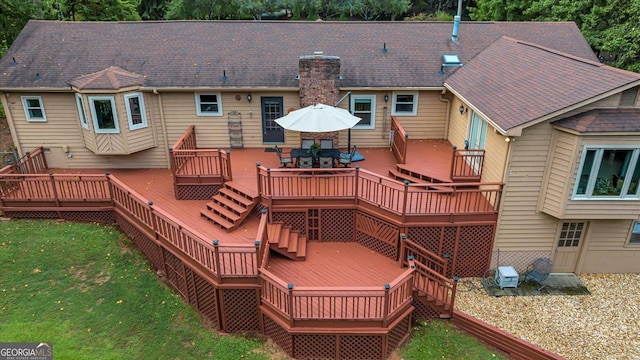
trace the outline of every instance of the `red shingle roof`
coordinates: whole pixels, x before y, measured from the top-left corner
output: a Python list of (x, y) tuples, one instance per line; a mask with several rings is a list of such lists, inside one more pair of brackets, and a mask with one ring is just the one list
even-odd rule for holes
[(596, 133), (619, 132), (640, 132), (640, 109), (631, 108), (629, 109), (602, 109), (592, 110), (560, 120), (554, 121), (552, 124), (582, 133)]
[(548, 115), (640, 80), (640, 75), (604, 65), (596, 61), (587, 60), (529, 43), (503, 37), (483, 51), (448, 78), (445, 84), (475, 107), (502, 130), (508, 130), (534, 121)]
[[(146, 85), (156, 87), (216, 87), (223, 88), (246, 87), (297, 87), (298, 61), (300, 56), (311, 55), (316, 51), (341, 58), (342, 87), (382, 87), (393, 88), (416, 87), (441, 87), (445, 78), (439, 72), (443, 54), (457, 54), (464, 64), (503, 35), (533, 42), (592, 60), (597, 60), (575, 24), (568, 22), (461, 22), (458, 42), (451, 42), (453, 24), (448, 22), (327, 22), (263, 21), (185, 21), (153, 22), (76, 22), (30, 21), (0, 63), (0, 89), (33, 87), (40, 88), (63, 88), (82, 75), (93, 74), (114, 65), (144, 76)], [(229, 81), (222, 83), (223, 70)], [(381, 51), (385, 42), (388, 52)], [(12, 67), (12, 58), (19, 64)], [(42, 78), (35, 82), (36, 73)], [(455, 69), (447, 69), (448, 75)]]
[(81, 90), (84, 89), (110, 89), (117, 90), (121, 88), (129, 87), (139, 85), (144, 85), (144, 78), (140, 75), (135, 74), (122, 69), (116, 66), (113, 66), (95, 73), (81, 76), (71, 81), (69, 84)]

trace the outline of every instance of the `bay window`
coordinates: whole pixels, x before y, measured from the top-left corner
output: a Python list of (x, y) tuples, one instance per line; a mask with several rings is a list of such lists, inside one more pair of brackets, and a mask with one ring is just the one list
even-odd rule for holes
[(619, 198), (638, 199), (638, 183), (640, 179), (640, 166), (638, 159), (640, 149), (636, 148), (614, 147), (594, 147), (588, 146), (584, 149), (574, 191), (574, 199), (615, 199)]

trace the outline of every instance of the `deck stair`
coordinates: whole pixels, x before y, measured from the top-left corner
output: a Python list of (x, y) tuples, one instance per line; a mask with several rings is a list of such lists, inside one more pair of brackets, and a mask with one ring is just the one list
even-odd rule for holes
[(201, 210), (201, 215), (219, 226), (229, 232), (238, 227), (246, 218), (257, 203), (258, 198), (258, 194), (254, 191), (242, 188), (232, 182), (226, 182), (220, 189), (217, 195), (213, 196), (212, 200), (206, 204), (206, 209)]
[(451, 318), (451, 305), (445, 303), (437, 299), (437, 297), (428, 294), (423, 291), (414, 288), (413, 295), (414, 301), (418, 301), (424, 305), (428, 306), (435, 310), (440, 318), (445, 319)]
[(267, 230), (268, 242), (271, 249), (290, 259), (300, 261), (306, 259), (306, 236), (301, 235), (298, 230), (293, 230), (290, 226), (286, 226), (279, 222), (267, 224)]
[[(403, 164), (396, 164), (396, 169), (389, 169), (389, 176), (396, 180), (403, 181), (407, 180), (411, 183), (418, 184), (423, 184), (428, 185), (433, 184), (452, 183), (451, 179), (445, 179), (430, 175), (427, 175), (410, 168)], [(441, 187), (434, 186), (435, 189), (440, 189)]]

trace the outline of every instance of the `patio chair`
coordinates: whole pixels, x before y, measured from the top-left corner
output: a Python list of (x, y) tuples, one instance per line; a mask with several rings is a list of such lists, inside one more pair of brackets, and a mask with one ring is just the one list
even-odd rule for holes
[(319, 157), (319, 167), (322, 168), (333, 168), (334, 166), (334, 161), (333, 157), (321, 157), (323, 156)]
[(536, 282), (539, 286), (537, 290), (539, 291), (545, 287), (544, 281), (546, 280), (550, 273), (552, 269), (552, 263), (550, 258), (543, 257), (545, 258), (537, 258), (527, 267), (524, 278), (524, 283), (530, 280)]
[(344, 157), (342, 155), (339, 159), (339, 163), (344, 165), (344, 167), (348, 167), (352, 162), (356, 152), (356, 146), (354, 145), (348, 156)]
[(314, 139), (303, 139), (301, 144), (301, 148), (304, 150), (310, 150), (311, 146), (315, 143)]
[(320, 146), (321, 150), (324, 150), (333, 149), (333, 140), (329, 139), (321, 139), (320, 142)]
[(277, 154), (282, 167), (288, 167), (289, 164), (293, 164), (293, 160), (289, 152), (283, 154), (283, 150), (276, 145), (275, 147), (274, 145), (274, 149)]
[(312, 168), (313, 166), (313, 158), (311, 157), (300, 157), (298, 161), (298, 167), (301, 168)]

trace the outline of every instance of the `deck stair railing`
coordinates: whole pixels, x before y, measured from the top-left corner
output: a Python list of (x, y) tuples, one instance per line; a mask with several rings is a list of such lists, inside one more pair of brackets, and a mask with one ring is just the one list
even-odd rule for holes
[(220, 149), (201, 149), (197, 148), (195, 126), (191, 125), (169, 150), (171, 168), (177, 195), (179, 186), (208, 185), (217, 185), (232, 179), (230, 152)]
[(284, 281), (267, 269), (260, 269), (261, 291), (262, 304), (275, 313), (292, 328), (304, 321), (331, 320), (376, 321), (382, 326), (386, 326), (411, 305), (415, 269), (412, 265), (390, 283), (382, 286), (358, 287), (298, 287)]
[(413, 285), (414, 289), (423, 295), (429, 300), (435, 302), (436, 307), (440, 309), (440, 317), (446, 318), (450, 318), (453, 313), (455, 297), (457, 286), (456, 278), (451, 279), (446, 276), (448, 266), (446, 258), (438, 256), (405, 237), (407, 236), (401, 233), (401, 243), (400, 260), (401, 266), (408, 266), (413, 265), (415, 269)]
[(485, 150), (481, 149), (454, 149), (452, 159), (451, 172), (450, 176), (453, 182), (476, 182), (481, 180), (483, 169)]
[(39, 146), (29, 152), (26, 152), (25, 155), (18, 159), (16, 163), (6, 165), (0, 169), (0, 174), (8, 174), (12, 173), (25, 174), (33, 174), (44, 173), (48, 168), (43, 146)]
[(399, 164), (404, 164), (406, 161), (407, 155), (408, 139), (409, 135), (404, 129), (396, 117), (392, 117), (391, 128), (391, 139), (390, 144), (391, 146), (391, 150)]

